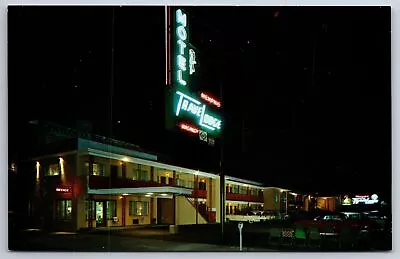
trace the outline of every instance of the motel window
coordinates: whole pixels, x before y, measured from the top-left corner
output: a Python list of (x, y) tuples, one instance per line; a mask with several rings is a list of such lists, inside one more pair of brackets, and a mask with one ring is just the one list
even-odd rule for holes
[(149, 202), (145, 201), (130, 201), (129, 204), (129, 215), (132, 216), (147, 216), (149, 213)]
[(95, 201), (91, 200), (86, 200), (85, 203), (86, 221), (87, 220), (89, 219), (89, 215), (91, 215), (92, 220), (93, 219), (97, 218), (95, 216)]
[(56, 205), (56, 218), (59, 220), (71, 220), (72, 216), (72, 200), (57, 200)]
[(194, 189), (194, 181), (190, 181), (190, 179), (187, 183), (186, 187), (189, 188)]
[(237, 185), (232, 185), (232, 193), (237, 194), (239, 193), (239, 186)]
[(167, 184), (167, 178), (164, 176), (160, 176), (160, 183), (163, 184)]
[(202, 179), (199, 183), (199, 190), (206, 190), (206, 183), (204, 179)]
[(60, 167), (58, 163), (56, 164), (52, 164), (48, 166), (48, 170), (46, 171), (46, 175), (49, 176), (61, 175), (60, 174), (60, 170), (61, 172)]
[(116, 201), (114, 200), (110, 200), (112, 201), (107, 201), (106, 204), (106, 210), (107, 208), (106, 215), (107, 219), (113, 219), (113, 217), (116, 217)]
[(241, 186), (239, 188), (239, 193), (242, 194), (247, 194), (247, 187)]
[(93, 166), (93, 175), (101, 176), (105, 176), (105, 165), (100, 163), (94, 163)]
[(89, 162), (85, 162), (85, 175), (89, 174), (90, 173), (90, 175), (103, 176), (105, 176), (105, 165), (101, 163), (93, 163), (93, 171), (94, 172), (89, 172)]
[(133, 173), (133, 180), (145, 181), (149, 181), (150, 179), (148, 171), (141, 167), (143, 166), (139, 164), (134, 164), (133, 167), (132, 171)]
[(256, 189), (251, 189), (251, 195), (256, 196), (258, 195), (258, 190)]
[(185, 181), (182, 179), (176, 179), (176, 184), (177, 186), (181, 186), (184, 187), (185, 185)]

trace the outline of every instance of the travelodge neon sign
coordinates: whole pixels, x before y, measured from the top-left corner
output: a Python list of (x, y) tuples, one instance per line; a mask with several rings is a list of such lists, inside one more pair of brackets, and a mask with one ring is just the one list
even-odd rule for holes
[(182, 9), (178, 9), (171, 14), (171, 6), (168, 10), (169, 45), (168, 56), (167, 86), (169, 84), (170, 88), (169, 97), (172, 101), (168, 105), (172, 105), (172, 111), (167, 115), (169, 119), (175, 121), (175, 126), (190, 133), (195, 133), (200, 131), (204, 131), (215, 136), (219, 136), (222, 126), (222, 121), (218, 113), (217, 109), (221, 107), (221, 102), (208, 94), (192, 92), (194, 81), (193, 77), (198, 73), (197, 68), (198, 63), (196, 59), (197, 55), (196, 50), (189, 41), (189, 36), (188, 15)]

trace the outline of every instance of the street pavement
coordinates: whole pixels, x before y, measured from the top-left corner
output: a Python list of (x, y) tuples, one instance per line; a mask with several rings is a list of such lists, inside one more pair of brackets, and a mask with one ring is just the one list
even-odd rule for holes
[[(9, 248), (10, 251), (54, 251), (77, 252), (239, 252), (239, 246), (227, 246), (212, 244), (175, 241), (142, 237), (134, 236), (104, 235), (73, 233), (39, 233), (41, 232), (31, 233), (25, 232), (10, 237)], [(252, 248), (244, 247), (243, 252), (270, 252), (277, 251), (272, 249)]]

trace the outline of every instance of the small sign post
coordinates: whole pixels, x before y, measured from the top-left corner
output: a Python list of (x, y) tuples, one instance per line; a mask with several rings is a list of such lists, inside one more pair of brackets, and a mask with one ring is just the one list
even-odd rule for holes
[(240, 251), (242, 251), (242, 234), (243, 224), (241, 221), (239, 224), (238, 222), (239, 235), (240, 233), (239, 237), (240, 235), (240, 241), (239, 239), (240, 245)]

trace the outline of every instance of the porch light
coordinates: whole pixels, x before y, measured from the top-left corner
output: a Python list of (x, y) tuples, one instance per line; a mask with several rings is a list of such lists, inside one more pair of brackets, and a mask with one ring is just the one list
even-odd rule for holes
[(61, 170), (61, 174), (62, 182), (66, 181), (65, 180), (64, 164), (64, 160), (61, 156), (59, 159), (60, 168)]
[(167, 194), (163, 193), (162, 192), (161, 196), (167, 196)]
[(145, 193), (148, 195), (152, 195), (154, 193)]
[(148, 194), (146, 195), (144, 196), (146, 197), (150, 197), (152, 196)]
[(129, 194), (125, 193), (121, 195), (126, 196)]
[(40, 164), (38, 160), (36, 163), (36, 180), (39, 180), (40, 176)]

